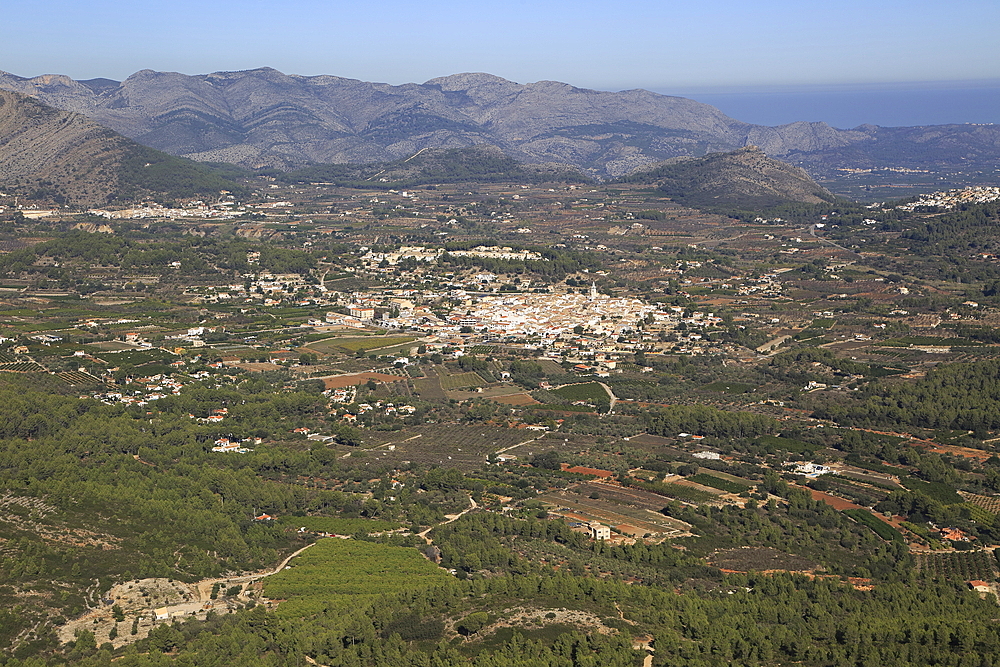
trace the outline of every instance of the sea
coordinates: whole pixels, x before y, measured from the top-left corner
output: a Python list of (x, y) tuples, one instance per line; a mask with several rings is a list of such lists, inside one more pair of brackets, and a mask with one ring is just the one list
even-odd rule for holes
[(1000, 79), (973, 81), (817, 86), (800, 86), (658, 89), (654, 92), (689, 98), (715, 106), (730, 117), (753, 124), (774, 126), (800, 121), (822, 121), (836, 128), (847, 129), (864, 124), (892, 127), (951, 124), (1000, 124)]

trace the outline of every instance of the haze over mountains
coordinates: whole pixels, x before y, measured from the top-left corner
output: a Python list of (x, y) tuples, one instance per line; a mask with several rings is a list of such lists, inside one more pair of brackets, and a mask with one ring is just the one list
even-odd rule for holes
[(758, 146), (767, 154), (802, 166), (815, 176), (828, 175), (840, 168), (993, 169), (1000, 155), (1000, 126), (949, 125), (908, 128), (884, 128), (867, 125), (844, 131), (819, 122), (798, 122), (773, 128), (737, 121), (705, 103), (643, 91), (601, 92), (549, 81), (521, 85), (489, 74), (458, 74), (418, 84), (395, 86), (329, 76), (299, 76), (263, 69), (192, 76), (143, 70), (120, 82), (103, 79), (77, 81), (57, 74), (28, 79), (0, 72), (0, 87), (29, 95), (58, 108), (78, 112), (145, 145), (198, 160), (228, 162), (248, 167), (291, 168), (310, 164), (390, 161), (407, 157), (424, 148), (449, 148), (493, 144), (520, 161), (567, 163), (600, 178), (613, 178), (665, 159)]

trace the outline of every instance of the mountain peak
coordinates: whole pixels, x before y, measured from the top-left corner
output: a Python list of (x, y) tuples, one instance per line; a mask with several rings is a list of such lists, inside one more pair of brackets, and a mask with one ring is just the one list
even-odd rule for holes
[(440, 87), (443, 90), (455, 91), (488, 85), (521, 85), (493, 74), (478, 72), (472, 73), (462, 73), (431, 79), (423, 85)]

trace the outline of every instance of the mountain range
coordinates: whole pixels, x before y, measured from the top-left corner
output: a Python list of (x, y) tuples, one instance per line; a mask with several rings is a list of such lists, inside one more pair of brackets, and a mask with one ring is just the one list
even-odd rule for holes
[(312, 164), (388, 162), (408, 157), (426, 148), (457, 148), (481, 144), (494, 145), (521, 162), (567, 164), (603, 179), (619, 177), (665, 159), (736, 150), (747, 145), (759, 146), (766, 154), (802, 166), (814, 176), (829, 176), (844, 168), (977, 169), (993, 171), (1000, 155), (1000, 126), (961, 125), (891, 128), (866, 125), (840, 130), (820, 122), (798, 122), (773, 128), (741, 122), (704, 103), (640, 90), (601, 92), (552, 81), (518, 84), (490, 74), (468, 73), (433, 79), (422, 84), (389, 85), (330, 76), (299, 76), (265, 69), (197, 75), (142, 70), (120, 82), (107, 79), (75, 80), (60, 74), (26, 78), (0, 71), (0, 88), (32, 96), (46, 104), (83, 115), (142, 144), (193, 160), (226, 162), (252, 168), (267, 167), (290, 169)]
[(78, 113), (57, 109), (15, 92), (0, 89), (0, 184), (13, 193), (39, 200), (72, 205), (98, 205), (151, 193), (177, 197), (201, 194), (218, 194), (220, 190), (240, 191), (240, 186), (219, 176), (200, 164), (155, 150), (128, 139)]

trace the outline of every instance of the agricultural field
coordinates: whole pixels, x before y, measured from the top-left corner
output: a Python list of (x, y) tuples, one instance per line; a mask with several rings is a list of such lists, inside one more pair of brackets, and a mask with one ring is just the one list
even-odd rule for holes
[(760, 436), (755, 442), (755, 444), (765, 447), (767, 451), (782, 450), (792, 453), (805, 454), (810, 454), (821, 448), (819, 446), (793, 439), (776, 436)]
[(538, 436), (534, 432), (483, 425), (449, 425), (431, 425), (409, 428), (392, 433), (389, 441), (377, 447), (351, 452), (352, 464), (370, 467), (416, 465), (429, 467), (434, 466), (470, 471), (478, 469), (484, 465), (488, 454), (531, 440)]
[(551, 390), (551, 393), (556, 394), (561, 397), (573, 401), (586, 401), (590, 402), (599, 401), (608, 401), (609, 399), (607, 392), (599, 383), (595, 382), (587, 382), (589, 383), (565, 385)]
[(90, 343), (85, 346), (85, 349), (95, 354), (99, 354), (102, 352), (120, 352), (128, 350), (135, 350), (136, 346), (117, 341), (97, 341), (99, 342)]
[(757, 571), (758, 572), (780, 570), (799, 572), (808, 572), (813, 571), (817, 568), (817, 564), (803, 557), (782, 552), (776, 549), (768, 547), (743, 547), (719, 550), (710, 555), (708, 560), (709, 564), (722, 569), (743, 572)]
[(872, 475), (846, 470), (840, 470), (838, 476), (844, 479), (853, 480), (868, 484), (882, 488), (893, 489), (899, 489), (904, 487), (892, 480)]
[(341, 535), (353, 535), (359, 533), (369, 534), (390, 531), (400, 527), (398, 523), (386, 521), (358, 518), (307, 516), (302, 517), (294, 516), (284, 516), (277, 521), (279, 525), (293, 529), (303, 528), (307, 531), (314, 532), (323, 532)]
[(733, 394), (741, 394), (750, 392), (756, 388), (754, 385), (736, 382), (717, 381), (704, 386), (700, 388), (704, 391), (709, 391)]
[(492, 397), (496, 402), (508, 405), (519, 406), (537, 405), (540, 403), (527, 393), (518, 393)]
[(444, 402), (449, 399), (442, 389), (439, 377), (434, 369), (428, 368), (426, 372), (426, 377), (414, 380), (412, 383), (415, 390), (420, 399), (427, 401), (438, 402)]
[(542, 370), (545, 375), (562, 375), (566, 373), (560, 364), (549, 359), (536, 359), (535, 362), (541, 366)]
[(703, 487), (694, 483), (688, 485), (683, 482), (683, 477), (677, 482), (648, 482), (637, 480), (629, 481), (632, 487), (670, 499), (680, 500), (694, 504), (716, 501), (723, 492), (713, 489), (709, 491), (709, 487)]
[(896, 529), (880, 519), (869, 511), (864, 509), (847, 509), (842, 512), (859, 523), (866, 526), (886, 541), (904, 541), (903, 535)]
[(117, 365), (128, 366), (140, 366), (146, 364), (157, 362), (165, 362), (174, 360), (176, 357), (171, 353), (161, 349), (138, 349), (132, 348), (123, 351), (117, 352), (112, 355), (108, 355), (110, 358), (106, 360)]
[(876, 345), (890, 347), (908, 347), (912, 345), (921, 346), (951, 346), (959, 345), (970, 346), (976, 344), (971, 340), (960, 338), (947, 338), (927, 336), (904, 336), (880, 342)]
[(658, 511), (666, 504), (661, 497), (658, 509), (654, 510), (646, 506), (631, 502), (628, 494), (631, 490), (597, 484), (584, 484), (572, 491), (564, 491), (554, 492), (539, 496), (539, 500), (550, 506), (550, 513), (562, 517), (570, 521), (597, 521), (616, 528), (620, 532), (641, 536), (647, 534), (665, 534), (675, 538), (689, 533), (690, 525), (662, 514)]
[(991, 582), (997, 580), (998, 570), (998, 561), (991, 552), (983, 551), (958, 552), (923, 554), (914, 554), (918, 570), (931, 575), (955, 581), (968, 581), (976, 579)]
[(900, 482), (904, 487), (912, 491), (918, 491), (943, 504), (958, 504), (964, 501), (962, 498), (951, 486), (941, 482), (927, 482), (911, 477), (903, 477)]
[(273, 600), (282, 600), (277, 609), (278, 617), (290, 618), (308, 616), (329, 608), (360, 608), (367, 602), (381, 595), (417, 590), (449, 580), (450, 576), (446, 571), (430, 562), (414, 548), (392, 546), (361, 541), (324, 538), (291, 561), (289, 568), (264, 580), (264, 595)]
[(987, 511), (994, 514), (1000, 513), (1000, 496), (984, 496), (960, 491), (959, 493), (966, 501)]
[(470, 387), (475, 387), (484, 386), (486, 383), (478, 373), (471, 372), (443, 375), (439, 377), (441, 388), (446, 391)]
[(340, 375), (316, 378), (323, 380), (326, 389), (340, 388), (364, 384), (370, 380), (380, 383), (391, 383), (403, 381), (405, 378), (399, 376), (370, 372), (365, 373), (360, 373)]
[(817, 488), (841, 495), (859, 504), (869, 506), (874, 505), (889, 495), (888, 490), (879, 489), (863, 486), (840, 476), (825, 475), (812, 485)]
[(22, 362), (6, 363), (0, 364), (0, 372), (13, 372), (20, 373), (43, 372), (47, 372), (46, 368), (34, 362), (30, 361), (28, 362)]
[(737, 494), (750, 491), (753, 487), (743, 484), (719, 477), (709, 473), (698, 473), (685, 479), (703, 486), (711, 487), (717, 489), (730, 493)]
[(347, 337), (329, 338), (319, 341), (309, 343), (308, 348), (316, 353), (328, 355), (335, 352), (344, 353), (356, 353), (360, 351), (369, 351), (410, 343), (416, 339), (411, 336), (370, 336), (366, 337)]
[(84, 372), (78, 371), (59, 372), (57, 376), (68, 384), (75, 386), (89, 386), (103, 384), (100, 379)]

